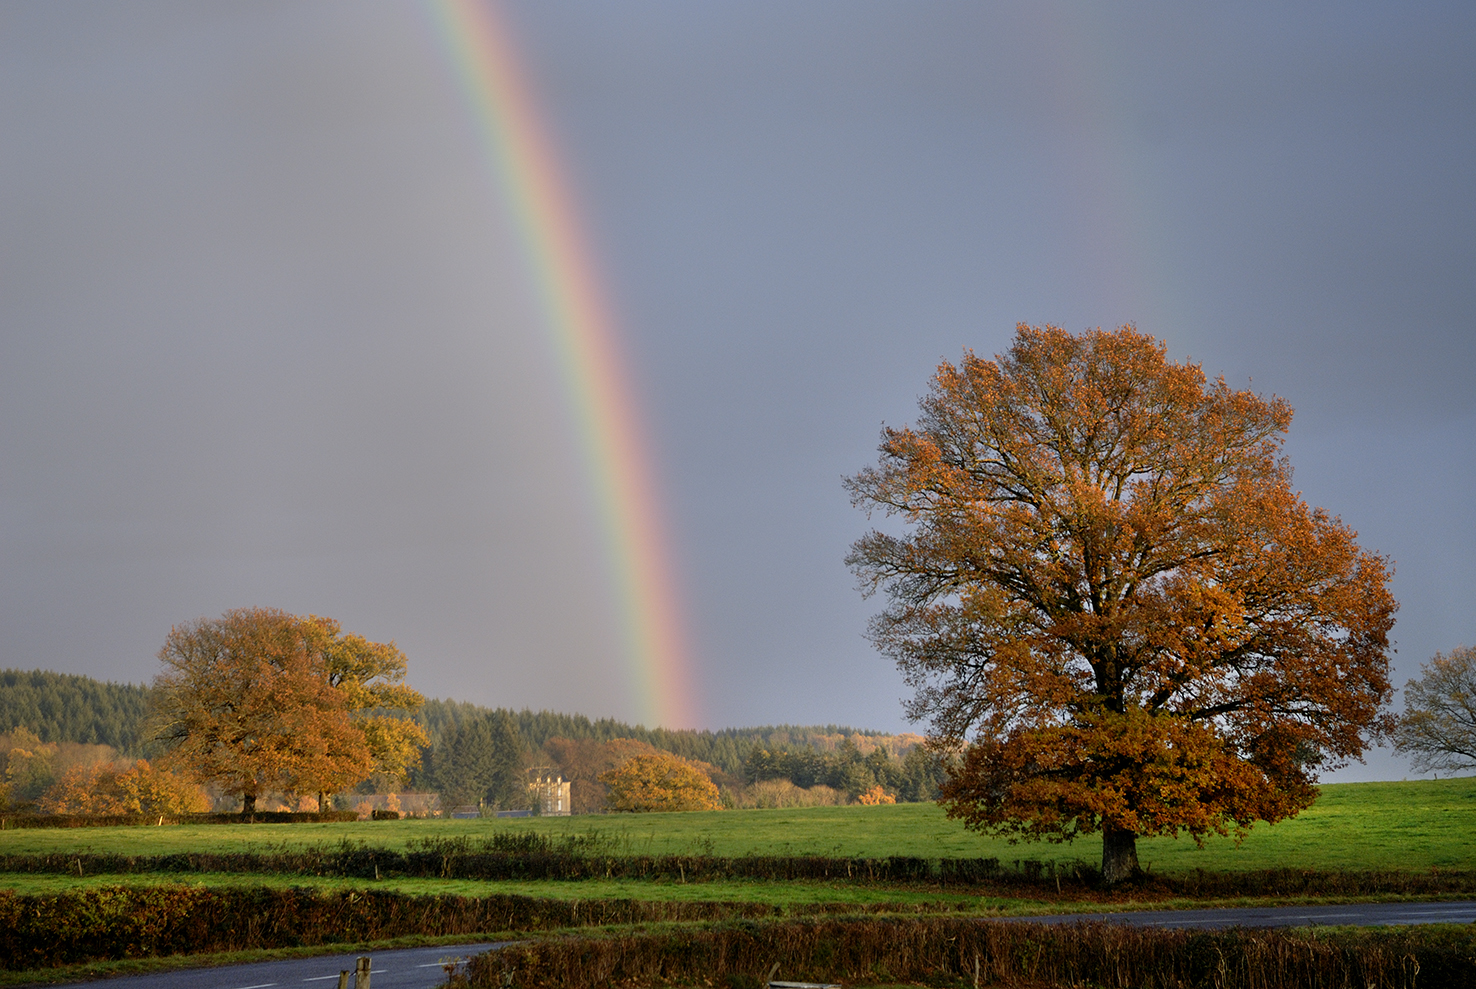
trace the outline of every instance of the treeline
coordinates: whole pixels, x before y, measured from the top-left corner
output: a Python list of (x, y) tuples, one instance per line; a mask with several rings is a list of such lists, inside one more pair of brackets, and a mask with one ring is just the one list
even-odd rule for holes
[[(443, 725), (412, 776), (412, 788), (440, 793), (443, 808), (476, 804), (496, 810), (529, 807), (529, 782), (557, 776), (572, 783), (571, 797), (573, 813), (599, 813), (611, 809), (610, 775), (632, 759), (679, 756), (686, 765), (706, 775), (716, 787), (721, 805), (732, 807), (783, 807), (851, 803), (919, 802), (936, 799), (946, 768), (932, 753), (915, 743), (898, 759), (888, 747), (862, 735), (826, 734), (841, 739), (833, 752), (809, 748), (766, 749), (751, 744), (736, 772), (681, 752), (712, 752), (692, 746), (675, 751), (659, 748), (653, 743), (694, 736), (706, 742), (719, 733), (644, 732), (646, 738), (618, 736), (603, 738), (591, 731), (585, 738), (551, 734), (536, 744), (551, 725), (579, 730), (594, 727), (587, 719), (538, 715), (486, 709)], [(773, 737), (805, 737), (796, 729), (769, 729)], [(531, 737), (523, 733), (519, 723), (533, 723)], [(630, 726), (606, 723), (610, 733)], [(732, 743), (739, 733), (733, 732), (723, 741)]]
[(634, 757), (668, 752), (698, 767), (714, 781), (728, 807), (767, 807), (866, 802), (917, 802), (935, 799), (946, 770), (921, 744), (921, 735), (889, 735), (841, 726), (773, 726), (715, 731), (651, 729), (618, 721), (543, 711), (496, 709), (451, 700), (429, 700), (416, 715), (431, 740), (409, 782), (413, 789), (441, 792), (443, 806), (478, 804), (498, 808), (526, 807), (528, 778), (556, 774), (571, 782), (574, 813), (598, 813), (608, 809), (608, 787), (600, 777)]
[(546, 711), (497, 709), (455, 700), (429, 699), (416, 716), (434, 743), (449, 729), (465, 722), (505, 712), (513, 721), (524, 744), (531, 749), (542, 749), (550, 739), (559, 738), (580, 741), (610, 742), (619, 739), (634, 740), (685, 759), (707, 763), (733, 776), (742, 776), (749, 751), (755, 748), (770, 750), (812, 749), (821, 752), (838, 751), (848, 741), (865, 752), (880, 747), (897, 759), (921, 742), (920, 735), (894, 735), (842, 726), (796, 726), (788, 725), (722, 729), (718, 731), (652, 729), (611, 719), (598, 719)]
[[(681, 758), (704, 772), (718, 787), (727, 806), (790, 806), (812, 804), (934, 799), (943, 769), (922, 750), (918, 734), (891, 735), (843, 726), (768, 726), (711, 731), (673, 730), (548, 711), (512, 710), (433, 698), (413, 714), (430, 741), (410, 763), (404, 780), (372, 775), (357, 788), (363, 794), (399, 789), (440, 794), (443, 807), (474, 805), (503, 809), (528, 807), (530, 782), (547, 775), (573, 781), (573, 812), (588, 813), (607, 810), (607, 787), (599, 778), (633, 757), (665, 753)], [(0, 739), (8, 742), (0, 753), (0, 779), (10, 782), (0, 800), (13, 806), (36, 802), (75, 765), (99, 766), (157, 754), (157, 745), (144, 738), (142, 728), (152, 688), (141, 685), (106, 683), (87, 677), (39, 671), (0, 671)]]
[[(607, 718), (599, 719), (547, 711), (497, 709), (448, 699), (429, 699), (415, 716), (434, 744), (449, 728), (502, 711), (511, 716), (524, 746), (539, 751), (552, 738), (606, 742), (628, 738), (689, 760), (708, 763), (731, 775), (741, 777), (750, 749), (838, 751), (848, 740), (866, 752), (877, 746), (900, 758), (921, 740), (917, 735), (895, 735), (843, 726), (768, 726), (710, 731), (655, 729)], [(108, 745), (124, 756), (149, 756), (151, 745), (140, 733), (151, 690), (147, 685), (104, 682), (89, 677), (44, 671), (0, 670), (0, 734), (23, 726), (45, 742)]]
[(0, 674), (0, 734), (23, 727), (48, 744), (70, 743), (109, 746), (127, 756), (145, 755), (148, 747), (140, 735), (150, 689), (144, 685), (104, 682), (89, 677), (42, 671), (2, 670)]

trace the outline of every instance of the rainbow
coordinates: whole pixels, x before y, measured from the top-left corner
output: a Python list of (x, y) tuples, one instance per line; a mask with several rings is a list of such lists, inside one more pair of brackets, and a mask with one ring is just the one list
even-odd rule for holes
[(625, 652), (640, 717), (651, 726), (696, 727), (697, 710), (652, 467), (638, 413), (624, 369), (614, 319), (603, 294), (570, 191), (519, 68), (507, 33), (490, 5), (476, 0), (431, 0), (431, 10), (472, 109), (489, 166), (508, 201), (532, 269), (579, 432), (606, 540), (606, 553), (622, 619)]

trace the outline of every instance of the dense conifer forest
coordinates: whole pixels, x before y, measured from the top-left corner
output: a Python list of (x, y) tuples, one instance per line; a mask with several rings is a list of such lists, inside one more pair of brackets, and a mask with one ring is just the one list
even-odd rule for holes
[(126, 755), (139, 755), (147, 748), (139, 735), (150, 689), (144, 685), (104, 682), (89, 677), (42, 671), (2, 670), (0, 674), (0, 734), (22, 726), (35, 733), (43, 742), (56, 743), (67, 742), (108, 745)]
[[(835, 725), (817, 726), (771, 726), (723, 729), (715, 731), (652, 729), (611, 719), (592, 720), (585, 716), (524, 709), (516, 712), (508, 710), (526, 747), (540, 749), (552, 738), (605, 742), (617, 739), (632, 739), (688, 759), (706, 762), (734, 776), (742, 775), (750, 750), (759, 749), (778, 751), (797, 749), (835, 751), (849, 738), (874, 739), (890, 750), (899, 736)], [(450, 727), (503, 710), (453, 700), (429, 699), (417, 716), (434, 744)]]

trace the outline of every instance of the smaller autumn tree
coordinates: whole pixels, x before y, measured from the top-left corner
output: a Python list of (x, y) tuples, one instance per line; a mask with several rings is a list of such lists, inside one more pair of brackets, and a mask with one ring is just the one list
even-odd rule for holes
[(257, 797), (270, 790), (292, 793), (336, 792), (368, 777), (374, 764), (363, 734), (351, 722), (347, 696), (331, 683), (321, 628), (313, 622), (275, 609), (253, 608), (230, 611), (218, 619), (205, 619), (172, 628), (159, 657), (166, 669), (155, 679), (150, 720), (153, 736), (169, 749), (160, 762), (198, 782), (216, 784), (226, 793), (242, 796), (242, 814), (253, 814)]
[(1286, 402), (1208, 380), (1197, 365), (1171, 363), (1162, 344), (1130, 327), (1079, 334), (1021, 325), (1009, 353), (939, 366), (915, 427), (883, 431), (880, 462), (848, 481), (856, 505), (897, 518), (897, 531), (873, 531), (855, 544), (848, 560), (866, 593), (885, 591), (889, 603), (872, 625), (873, 642), (896, 662), (915, 692), (908, 714), (929, 721), (935, 751), (961, 754), (941, 792), (949, 814), (973, 828), (1014, 838), (1064, 840), (1100, 831), (1103, 875), (1111, 883), (1136, 872), (1138, 836), (1223, 833), (1289, 817), (1313, 802), (1318, 770), (1361, 756), (1370, 736), (1388, 728), (1378, 710), (1390, 694), (1388, 649), (1394, 611), (1388, 560), (1362, 550), (1348, 525), (1301, 500), (1281, 448), (1293, 412)]
[(609, 788), (608, 804), (610, 810), (632, 812), (716, 810), (721, 808), (720, 794), (712, 780), (698, 768), (681, 758), (667, 753), (633, 756), (617, 768), (601, 774), (598, 779)]
[(1447, 656), (1437, 652), (1430, 662), (1422, 665), (1421, 676), (1410, 680), (1405, 687), (1405, 712), (1395, 732), (1396, 749), (1413, 756), (1414, 767), (1420, 771), (1457, 772), (1476, 767), (1476, 648), (1458, 647)]

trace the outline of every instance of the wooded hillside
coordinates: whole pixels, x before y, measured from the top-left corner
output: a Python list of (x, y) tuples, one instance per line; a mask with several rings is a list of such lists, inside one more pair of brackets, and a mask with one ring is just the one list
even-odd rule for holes
[[(524, 746), (540, 750), (550, 738), (606, 742), (616, 739), (631, 739), (688, 759), (709, 763), (734, 776), (742, 775), (750, 750), (759, 749), (771, 751), (809, 749), (821, 752), (836, 752), (850, 739), (865, 754), (878, 747), (894, 758), (901, 758), (922, 739), (914, 735), (893, 735), (841, 726), (766, 726), (708, 731), (652, 729), (611, 719), (592, 720), (585, 716), (526, 710), (507, 712), (516, 724)], [(429, 699), (417, 716), (433, 743), (450, 727), (503, 710), (452, 700)]]
[(139, 735), (150, 689), (144, 685), (104, 682), (89, 677), (42, 671), (2, 670), (0, 674), (0, 734), (22, 726), (35, 733), (43, 742), (54, 743), (68, 742), (107, 745), (128, 756), (141, 755), (146, 747)]

